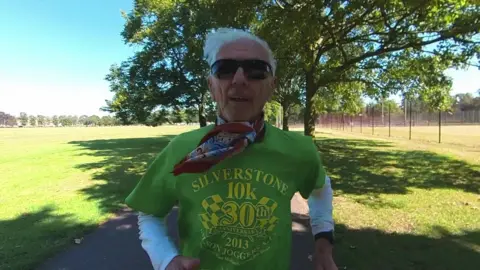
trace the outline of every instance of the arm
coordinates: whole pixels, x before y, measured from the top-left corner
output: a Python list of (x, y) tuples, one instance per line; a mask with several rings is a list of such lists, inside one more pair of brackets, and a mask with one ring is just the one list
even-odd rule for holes
[(332, 212), (333, 212), (333, 191), (331, 187), (331, 183), (330, 179), (327, 175), (325, 178), (325, 184), (322, 188), (313, 190), (308, 200), (310, 218), (310, 222), (313, 234), (315, 238), (315, 246), (318, 253), (331, 252), (333, 244), (333, 240), (334, 224)]
[(155, 270), (164, 270), (167, 266), (178, 253), (174, 243), (169, 239), (164, 219), (149, 215), (139, 212), (138, 219), (139, 230), (141, 245), (148, 255)]
[(310, 222), (312, 230), (313, 235), (315, 236), (320, 233), (329, 233), (334, 231), (334, 224), (332, 212), (333, 212), (333, 191), (331, 187), (331, 182), (330, 178), (326, 175), (324, 187), (320, 188), (314, 189), (308, 199), (309, 212), (310, 218)]
[(325, 185), (321, 188), (314, 189), (308, 199), (309, 210), (312, 233), (315, 237), (315, 270), (338, 270), (334, 261), (332, 251), (333, 247), (334, 229), (334, 224), (332, 212), (333, 212), (333, 192), (331, 186), (331, 182), (329, 177), (325, 175)]

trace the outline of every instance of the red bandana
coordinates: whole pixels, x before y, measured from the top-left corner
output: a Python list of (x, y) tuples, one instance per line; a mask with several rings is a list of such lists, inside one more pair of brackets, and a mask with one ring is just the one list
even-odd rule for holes
[(263, 116), (254, 122), (237, 122), (227, 123), (219, 117), (215, 128), (205, 135), (201, 140), (197, 147), (175, 166), (173, 173), (175, 176), (183, 173), (199, 173), (204, 172), (224, 159), (239, 153), (243, 151), (247, 146), (263, 137), (264, 133), (264, 120)]

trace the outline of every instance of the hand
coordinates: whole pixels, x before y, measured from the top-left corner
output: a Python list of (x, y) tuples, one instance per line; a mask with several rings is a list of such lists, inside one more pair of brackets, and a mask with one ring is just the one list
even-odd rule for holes
[(315, 270), (338, 270), (338, 269), (333, 259), (332, 252), (332, 246), (327, 240), (323, 239), (318, 239), (315, 244), (315, 260), (314, 262)]
[(173, 258), (171, 262), (167, 265), (166, 270), (195, 270), (199, 269), (200, 265), (200, 260), (198, 259), (182, 256), (177, 256)]

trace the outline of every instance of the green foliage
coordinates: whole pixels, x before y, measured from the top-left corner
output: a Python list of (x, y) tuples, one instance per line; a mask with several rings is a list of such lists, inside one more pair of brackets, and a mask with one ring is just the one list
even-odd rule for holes
[(5, 126), (9, 127), (16, 126), (17, 124), (17, 120), (14, 116), (9, 114), (2, 111), (0, 111), (0, 126)]
[(270, 101), (272, 102), (267, 102), (265, 106), (264, 113), (265, 121), (276, 126), (277, 122), (281, 116), (281, 112), (282, 108), (280, 104), (279, 103), (275, 101)]
[[(363, 94), (373, 97), (387, 97), (400, 91), (410, 91), (411, 86), (416, 88), (418, 94), (433, 107), (441, 108), (446, 106), (449, 83), (441, 73), (448, 67), (464, 67), (479, 51), (479, 43), (475, 36), (478, 32), (480, 7), (471, 1), (369, 1), (358, 0), (354, 1), (308, 1), (298, 2), (276, 1), (269, 7), (260, 11), (262, 20), (255, 26), (255, 30), (271, 43), (278, 58), (287, 58), (296, 63), (291, 66), (302, 70), (306, 79), (306, 104), (314, 102), (318, 92), (322, 98), (331, 91), (331, 85), (340, 82), (358, 81), (364, 84)], [(308, 105), (307, 119), (312, 118), (317, 113), (315, 107)], [(307, 120), (306, 133), (313, 133), (313, 122)]]
[(480, 110), (480, 96), (476, 97), (469, 93), (464, 93), (466, 94), (461, 93), (463, 94), (458, 94), (453, 97), (452, 96), (452, 101), (453, 107), (457, 109), (462, 111), (475, 110)]
[(37, 119), (34, 115), (30, 115), (29, 118), (30, 127), (31, 126), (36, 126), (37, 124)]
[(246, 22), (251, 20), (247, 13), (243, 19), (233, 21), (229, 24), (228, 13), (221, 14), (217, 11), (232, 7), (229, 3), (217, 1), (211, 3), (207, 1), (146, 1), (135, 1), (134, 8), (129, 14), (123, 14), (126, 22), (122, 35), (126, 43), (138, 45), (142, 47), (134, 56), (124, 62), (119, 66), (113, 65), (106, 78), (110, 83), (110, 90), (114, 93), (114, 97), (103, 109), (113, 113), (125, 123), (151, 121), (150, 115), (160, 106), (172, 108), (178, 106), (195, 108), (201, 125), (206, 124), (206, 116), (205, 112), (211, 104), (208, 99), (208, 90), (206, 79), (208, 72), (208, 67), (202, 56), (202, 49), (206, 33), (216, 26), (240, 26), (242, 21)]
[(122, 33), (126, 43), (140, 46), (140, 50), (132, 57), (118, 66), (113, 66), (107, 78), (114, 96), (104, 109), (115, 114), (123, 123), (143, 122), (161, 106), (165, 108), (183, 107), (196, 109), (201, 124), (213, 105), (208, 103), (208, 93), (205, 78), (208, 68), (202, 58), (202, 46), (205, 35), (211, 28), (231, 26), (251, 30), (268, 41), (278, 61), (278, 88), (273, 98), (284, 108), (284, 115), (288, 117), (290, 107), (300, 103), (303, 98), (305, 107), (306, 133), (312, 135), (315, 116), (324, 111), (339, 111), (349, 114), (358, 113), (362, 96), (383, 100), (394, 94), (403, 93), (411, 99), (421, 100), (432, 110), (445, 109), (451, 106), (450, 90), (451, 82), (442, 72), (451, 67), (463, 68), (472, 63), (473, 57), (480, 54), (478, 35), (480, 6), (473, 1), (444, 0), (440, 1), (375, 1), (371, 0), (335, 1), (287, 1), (283, 0), (199, 1), (188, 0), (172, 1), (136, 0), (132, 12), (124, 15), (126, 23)]
[(45, 126), (46, 124), (46, 117), (42, 115), (37, 115), (37, 118), (38, 126)]
[(52, 117), (52, 121), (53, 125), (57, 127), (59, 124), (59, 119), (57, 115), (55, 115)]
[(19, 119), (22, 126), (26, 126), (28, 122), (29, 118), (28, 120), (28, 116), (25, 112), (21, 112), (20, 115), (21, 116), (17, 119)]

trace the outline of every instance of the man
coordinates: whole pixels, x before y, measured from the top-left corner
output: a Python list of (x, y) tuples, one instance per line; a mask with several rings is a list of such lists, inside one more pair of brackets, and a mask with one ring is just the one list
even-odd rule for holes
[[(216, 124), (178, 135), (169, 144), (157, 157), (137, 186), (126, 200), (127, 205), (139, 212), (139, 227), (142, 246), (149, 256), (154, 269), (170, 270), (185, 269), (235, 270), (240, 269), (290, 269), (291, 219), (290, 200), (297, 191), (307, 199), (310, 210), (312, 230), (315, 237), (315, 266), (317, 270), (337, 270), (332, 255), (333, 230), (332, 209), (332, 192), (329, 179), (325, 174), (316, 148), (311, 138), (292, 132), (285, 132), (265, 122), (263, 118), (263, 106), (272, 96), (276, 84), (275, 74), (276, 64), (269, 46), (262, 40), (246, 32), (233, 29), (219, 29), (207, 37), (204, 49), (205, 56), (211, 68), (208, 80), (209, 89), (218, 109), (218, 118)], [(178, 227), (180, 242), (180, 252), (167, 236), (164, 218), (177, 202), (179, 206)]]

